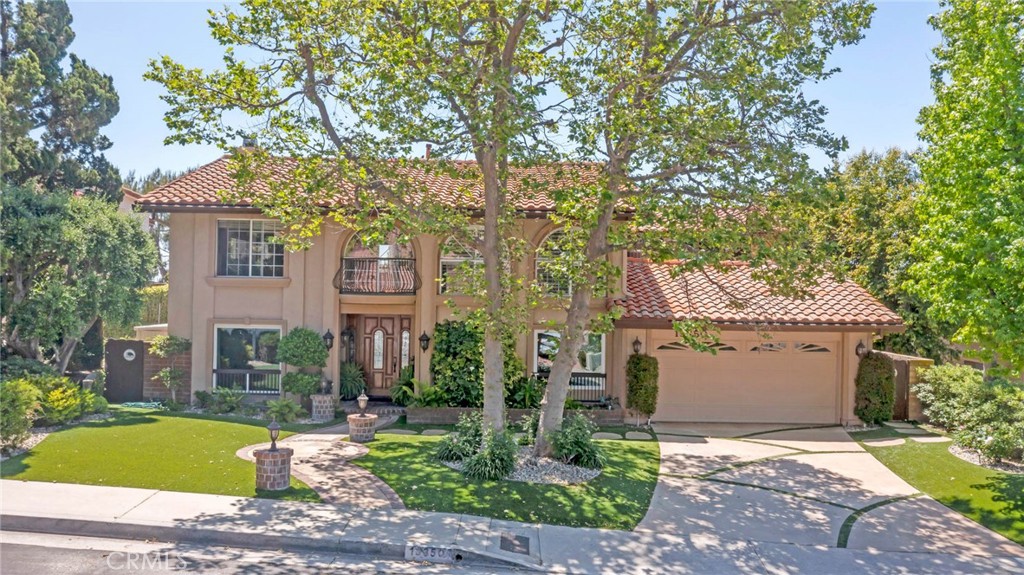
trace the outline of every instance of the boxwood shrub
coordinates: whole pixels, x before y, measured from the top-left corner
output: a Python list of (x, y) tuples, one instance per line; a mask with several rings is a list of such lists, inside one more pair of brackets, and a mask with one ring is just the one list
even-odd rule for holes
[(629, 357), (626, 367), (627, 397), (627, 407), (634, 410), (648, 418), (656, 411), (658, 392), (659, 365), (657, 359), (647, 354), (634, 354)]

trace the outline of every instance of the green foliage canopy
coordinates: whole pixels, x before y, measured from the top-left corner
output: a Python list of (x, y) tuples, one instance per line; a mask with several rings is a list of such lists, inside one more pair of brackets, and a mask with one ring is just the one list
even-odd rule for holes
[(1024, 41), (1024, 3), (1020, 0), (942, 0), (942, 11), (929, 21), (942, 35), (942, 43), (935, 49), (931, 80), (936, 102), (920, 111), (920, 138), (927, 144), (920, 161), (924, 187), (919, 207), (923, 225), (913, 248), (918, 261), (912, 268), (912, 291), (932, 303), (930, 311), (937, 320), (960, 326), (955, 338), (965, 344), (977, 343), (986, 360), (998, 355), (1018, 370), (1024, 368), (1024, 167)]
[(4, 0), (0, 4), (0, 43), (0, 99), (4, 112), (0, 117), (0, 133), (4, 135), (0, 155), (3, 181), (8, 184), (23, 184), (35, 180), (49, 189), (83, 189), (114, 201), (120, 200), (121, 180), (117, 169), (108, 162), (103, 152), (111, 146), (110, 140), (100, 132), (119, 111), (119, 99), (110, 76), (101, 73), (67, 50), (75, 37), (71, 29), (72, 17), (65, 0), (29, 2)]
[(140, 303), (139, 290), (146, 286), (155, 264), (155, 250), (151, 241), (131, 215), (119, 213), (114, 205), (100, 200), (57, 192), (43, 192), (32, 186), (9, 186), (4, 190), (0, 220), (2, 231), (2, 272), (9, 280), (2, 283), (2, 310), (7, 343), (20, 356), (40, 360), (51, 360), (59, 370), (64, 370), (77, 344), (98, 318), (114, 324), (125, 324), (138, 317)]

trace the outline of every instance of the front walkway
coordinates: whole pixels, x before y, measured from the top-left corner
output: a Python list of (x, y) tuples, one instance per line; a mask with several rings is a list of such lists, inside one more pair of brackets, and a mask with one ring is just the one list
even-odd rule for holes
[[(292, 475), (301, 480), (318, 493), (324, 503), (342, 504), (363, 509), (404, 509), (404, 505), (398, 495), (383, 481), (350, 461), (367, 453), (368, 447), (341, 439), (348, 435), (348, 424), (341, 424), (290, 436), (278, 442), (279, 446), (293, 449)], [(238, 457), (254, 462), (253, 450), (270, 448), (269, 442), (240, 448), (236, 453)], [(398, 417), (381, 415), (377, 427), (391, 425)]]
[(873, 552), (941, 553), (964, 557), (1024, 557), (1024, 548), (919, 493), (869, 454), (840, 427), (785, 429), (781, 426), (733, 424), (667, 424), (654, 426), (660, 441), (662, 458), (659, 481), (650, 509), (637, 530), (657, 532), (711, 532), (723, 538), (771, 543), (867, 550)]

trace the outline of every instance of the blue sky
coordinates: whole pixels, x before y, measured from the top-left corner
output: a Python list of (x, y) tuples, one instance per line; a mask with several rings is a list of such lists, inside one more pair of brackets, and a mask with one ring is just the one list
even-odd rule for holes
[[(92, 2), (70, 1), (76, 38), (70, 50), (113, 78), (120, 97), (121, 111), (105, 132), (114, 143), (107, 156), (126, 175), (131, 169), (143, 175), (158, 167), (165, 170), (180, 170), (212, 161), (222, 153), (210, 146), (164, 146), (163, 139), (169, 134), (162, 120), (165, 106), (159, 99), (163, 87), (141, 79), (149, 60), (167, 54), (187, 66), (218, 67), (222, 50), (210, 37), (206, 23), (208, 8), (219, 8), (224, 3), (186, 2)], [(823, 84), (807, 87), (808, 95), (821, 101), (831, 110), (826, 125), (834, 132), (846, 136), (850, 144), (849, 153), (865, 149), (883, 149), (894, 146), (910, 149), (918, 147), (916, 119), (919, 109), (933, 101), (928, 80), (932, 49), (940, 38), (927, 24), (927, 17), (938, 10), (937, 1), (879, 2), (871, 27), (860, 44), (836, 51), (831, 62), (843, 70)], [(819, 167), (826, 163), (824, 156), (814, 159)]]

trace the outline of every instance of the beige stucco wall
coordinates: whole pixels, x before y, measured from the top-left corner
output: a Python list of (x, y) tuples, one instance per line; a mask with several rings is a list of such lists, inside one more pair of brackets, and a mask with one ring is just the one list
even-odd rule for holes
[[(229, 278), (216, 276), (216, 228), (218, 219), (232, 219), (223, 215), (206, 213), (172, 213), (170, 227), (171, 263), (169, 289), (169, 333), (190, 338), (193, 343), (192, 363), (193, 391), (212, 389), (214, 325), (223, 324), (279, 327), (285, 332), (300, 325), (322, 333), (329, 328), (336, 336), (344, 328), (339, 324), (341, 314), (379, 314), (412, 315), (414, 340), (423, 332), (432, 336), (435, 323), (451, 317), (456, 313), (448, 304), (449, 298), (459, 307), (473, 306), (472, 298), (439, 294), (440, 239), (424, 234), (412, 240), (422, 285), (415, 296), (339, 295), (332, 282), (347, 244), (355, 233), (332, 223), (325, 224), (320, 235), (308, 250), (285, 254), (284, 278)], [(531, 350), (533, 330), (545, 328), (548, 320), (557, 321), (565, 316), (563, 312), (544, 308), (533, 311), (529, 323), (532, 329), (521, 337), (518, 347), (529, 368), (534, 368)], [(536, 248), (555, 227), (545, 220), (528, 219), (520, 221), (520, 233)], [(423, 353), (416, 341), (414, 345), (417, 378), (424, 380), (433, 346)], [(339, 345), (331, 350), (326, 374), (333, 381), (337, 381)], [(519, 273), (532, 277), (535, 263), (532, 254), (516, 265)], [(625, 292), (625, 275), (618, 280), (613, 297)], [(615, 336), (609, 336), (606, 346), (609, 357), (617, 344)], [(622, 365), (609, 359), (608, 373), (610, 378)], [(609, 259), (621, 265), (625, 260), (625, 253), (616, 253)], [(606, 309), (607, 303), (604, 299), (593, 302), (595, 311)], [(258, 214), (231, 216), (237, 219), (262, 219)]]

